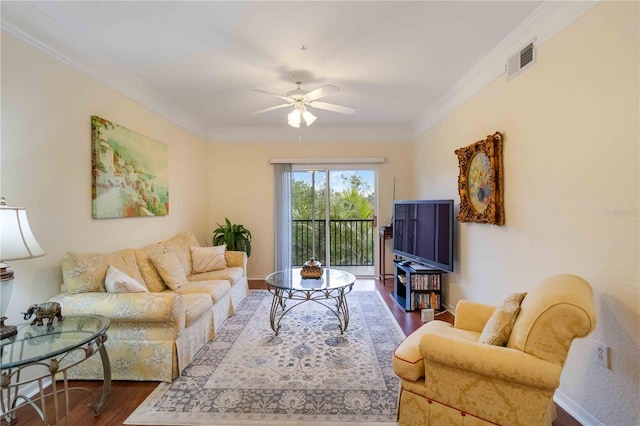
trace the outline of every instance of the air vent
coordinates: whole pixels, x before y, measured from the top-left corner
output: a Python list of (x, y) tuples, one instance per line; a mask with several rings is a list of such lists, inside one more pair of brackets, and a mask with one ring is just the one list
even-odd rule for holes
[(535, 38), (523, 48), (509, 58), (506, 65), (507, 71), (507, 80), (511, 79), (529, 67), (536, 63), (536, 59)]
[(520, 53), (520, 67), (521, 69), (530, 63), (533, 62), (533, 52), (534, 46), (531, 42), (528, 46), (523, 49)]

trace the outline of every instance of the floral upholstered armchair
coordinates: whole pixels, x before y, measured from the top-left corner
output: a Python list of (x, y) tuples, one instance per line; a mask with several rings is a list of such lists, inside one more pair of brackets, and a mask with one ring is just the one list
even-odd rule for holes
[(573, 338), (586, 336), (594, 329), (596, 322), (592, 290), (586, 281), (574, 275), (558, 275), (548, 279), (526, 294), (522, 293), (508, 298), (502, 306), (496, 307), (465, 301), (458, 302), (454, 328), (442, 321), (429, 322), (413, 333), (396, 349), (393, 359), (394, 370), (401, 379), (398, 418), (401, 425), (483, 425), (490, 424), (513, 425), (550, 425), (555, 418), (554, 392), (559, 385), (561, 373)]

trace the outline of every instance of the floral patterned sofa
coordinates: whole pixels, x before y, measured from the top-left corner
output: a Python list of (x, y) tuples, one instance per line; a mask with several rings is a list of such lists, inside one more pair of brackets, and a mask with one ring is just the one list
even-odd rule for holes
[[(96, 314), (108, 317), (111, 321), (105, 345), (110, 359), (113, 380), (172, 381), (192, 361), (196, 353), (214, 336), (215, 332), (248, 293), (246, 270), (247, 257), (244, 252), (227, 251), (222, 247), (202, 247), (190, 232), (159, 243), (136, 249), (129, 249), (108, 253), (67, 253), (63, 261), (61, 293), (49, 300), (62, 304), (63, 315)], [(70, 379), (101, 379), (103, 374), (101, 360), (95, 356), (70, 370)]]

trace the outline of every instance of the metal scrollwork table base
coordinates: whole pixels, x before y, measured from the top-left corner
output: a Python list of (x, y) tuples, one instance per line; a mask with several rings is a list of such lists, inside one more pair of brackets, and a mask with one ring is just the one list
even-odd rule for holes
[(302, 279), (299, 268), (280, 271), (269, 274), (265, 279), (269, 291), (274, 295), (270, 312), (270, 326), (277, 336), (280, 329), (280, 323), (287, 313), (296, 307), (307, 302), (312, 302), (322, 305), (333, 313), (337, 317), (340, 334), (346, 331), (349, 321), (349, 311), (346, 296), (352, 289), (355, 279), (354, 275), (345, 271), (327, 268), (320, 279)]
[[(69, 391), (76, 390), (87, 392), (92, 396), (92, 402), (89, 406), (95, 415), (99, 414), (107, 399), (111, 385), (111, 372), (109, 359), (104, 343), (107, 339), (106, 332), (110, 324), (109, 318), (95, 315), (83, 315), (79, 316), (65, 316), (62, 321), (53, 321), (51, 325), (36, 326), (29, 323), (19, 325), (17, 335), (0, 341), (0, 401), (1, 415), (9, 426), (17, 423), (16, 410), (23, 404), (27, 404), (34, 409), (45, 425), (58, 424), (63, 417), (66, 423), (69, 416)], [(96, 353), (100, 353), (104, 379), (101, 396), (98, 402), (90, 390), (80, 387), (69, 387), (67, 370), (85, 361)], [(37, 382), (38, 392), (32, 396), (24, 393), (24, 387)], [(50, 422), (47, 404), (52, 399), (54, 423)], [(64, 410), (60, 406), (60, 394), (64, 394)], [(44, 392), (50, 381), (51, 392)]]

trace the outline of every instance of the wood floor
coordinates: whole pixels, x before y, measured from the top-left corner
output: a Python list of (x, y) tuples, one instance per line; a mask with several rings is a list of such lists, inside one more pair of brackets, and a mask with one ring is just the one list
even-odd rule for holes
[[(95, 426), (104, 426), (121, 425), (126, 419), (146, 398), (157, 386), (158, 382), (143, 382), (113, 381), (111, 392), (100, 416), (94, 416), (87, 406), (89, 400), (84, 392), (70, 392), (70, 414), (66, 424), (70, 425)], [(418, 312), (406, 313), (394, 302), (390, 294), (391, 290), (391, 280), (386, 280), (386, 288), (382, 281), (370, 279), (359, 279), (356, 283), (357, 288), (361, 290), (378, 290), (406, 335), (423, 325)], [(42, 421), (29, 406), (18, 409), (18, 420), (17, 425), (41, 425)], [(558, 417), (553, 426), (579, 426), (581, 425), (558, 406)], [(84, 381), (80, 382), (73, 382), (71, 386), (81, 386), (93, 391), (97, 396), (101, 387), (101, 382)], [(454, 318), (450, 313), (446, 312), (437, 316), (436, 319), (452, 322)], [(251, 281), (249, 286), (253, 289), (261, 289), (266, 288), (265, 283), (258, 281)], [(3, 418), (1, 425), (7, 425)]]

